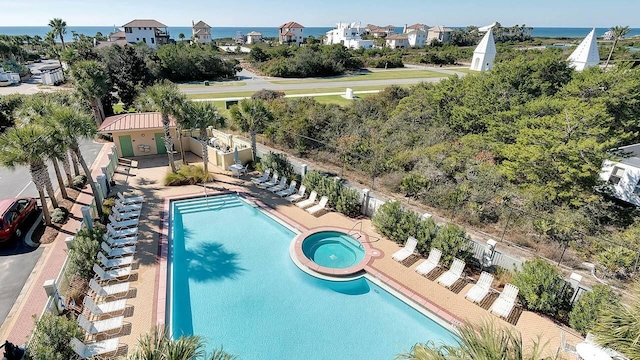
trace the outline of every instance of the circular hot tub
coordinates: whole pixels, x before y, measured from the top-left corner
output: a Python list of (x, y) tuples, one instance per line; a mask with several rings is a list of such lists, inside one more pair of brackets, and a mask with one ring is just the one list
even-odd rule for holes
[(295, 263), (304, 271), (316, 276), (321, 275), (345, 279), (350, 276), (354, 276), (361, 273), (372, 258), (383, 256), (380, 251), (371, 247), (367, 234), (334, 227), (321, 227), (306, 231), (295, 237), (291, 244), (290, 254)]
[(313, 234), (305, 238), (302, 242), (302, 250), (304, 255), (318, 265), (329, 268), (338, 269), (343, 269), (351, 267), (361, 262), (365, 256), (365, 251), (362, 244), (352, 237), (344, 233), (336, 231), (322, 231)]

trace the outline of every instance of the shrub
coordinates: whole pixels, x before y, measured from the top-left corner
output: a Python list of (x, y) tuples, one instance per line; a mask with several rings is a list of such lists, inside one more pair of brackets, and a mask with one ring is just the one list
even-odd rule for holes
[(596, 258), (604, 271), (609, 276), (613, 276), (621, 278), (626, 278), (633, 272), (635, 261), (637, 257), (637, 252), (628, 248), (617, 246), (613, 247), (610, 247), (601, 253), (597, 254)]
[(169, 172), (165, 177), (164, 181), (164, 185), (169, 186), (191, 185), (208, 182), (213, 180), (213, 175), (204, 173), (204, 167), (200, 166), (189, 165), (184, 167), (180, 168), (177, 173)]
[(93, 274), (93, 265), (96, 260), (97, 254), (100, 250), (100, 246), (104, 232), (100, 228), (95, 228), (91, 230), (83, 228), (76, 235), (68, 254), (69, 260), (67, 271), (67, 275), (77, 275), (84, 279), (90, 279)]
[(274, 100), (285, 96), (285, 94), (283, 91), (279, 91), (266, 89), (262, 89), (251, 96), (252, 99), (260, 99), (266, 101)]
[(78, 189), (82, 189), (85, 185), (87, 181), (87, 177), (84, 175), (78, 175), (73, 178), (73, 187)]
[(404, 242), (406, 241), (408, 237), (416, 237), (417, 232), (419, 225), (421, 221), (420, 215), (415, 212), (411, 210), (404, 210), (401, 217), (399, 222), (396, 225), (397, 229), (396, 233), (398, 238)]
[(68, 214), (68, 210), (63, 207), (59, 207), (54, 209), (51, 213), (51, 221), (54, 223), (58, 224), (62, 224), (66, 221)]
[(103, 220), (105, 223), (108, 219), (109, 215), (113, 215), (113, 208), (115, 205), (115, 197), (107, 197), (109, 198), (105, 198), (102, 204), (102, 208)]
[(449, 223), (439, 229), (430, 247), (438, 248), (442, 253), (441, 262), (444, 264), (450, 264), (456, 257), (466, 262), (471, 256), (470, 248), (471, 246), (470, 240), (467, 235), (464, 229), (452, 223)]
[(357, 190), (345, 187), (343, 187), (340, 193), (335, 206), (336, 211), (350, 217), (356, 217), (360, 215), (361, 205), (359, 192)]
[(570, 300), (573, 290), (561, 276), (556, 267), (539, 258), (523, 263), (521, 271), (516, 271), (514, 275), (514, 285), (519, 288), (519, 298), (525, 307), (530, 310), (556, 316), (563, 310), (568, 309)]
[(424, 256), (428, 256), (432, 246), (433, 241), (437, 235), (439, 228), (435, 222), (432, 218), (428, 218), (420, 221), (417, 227), (415, 236), (418, 241), (416, 248), (417, 252)]
[(574, 305), (572, 310), (569, 315), (569, 323), (571, 327), (585, 336), (587, 332), (591, 330), (602, 309), (608, 304), (613, 304), (619, 301), (618, 297), (613, 292), (609, 286), (598, 284), (593, 287), (592, 291), (583, 293)]
[(399, 201), (387, 201), (376, 211), (372, 219), (374, 226), (379, 233), (397, 243), (402, 244), (405, 242), (406, 238), (400, 238), (396, 232), (397, 226), (404, 214)]
[(271, 169), (273, 173), (278, 173), (281, 177), (285, 176), (289, 179), (293, 174), (293, 166), (284, 154), (278, 153), (270, 152), (261, 158), (261, 165), (263, 169)]
[(77, 357), (70, 345), (71, 339), (75, 337), (81, 339), (82, 333), (74, 319), (70, 319), (65, 316), (58, 316), (54, 315), (49, 312), (45, 312), (41, 318), (35, 321), (35, 328), (32, 340), (27, 350), (29, 358), (33, 360), (60, 360), (75, 359)]

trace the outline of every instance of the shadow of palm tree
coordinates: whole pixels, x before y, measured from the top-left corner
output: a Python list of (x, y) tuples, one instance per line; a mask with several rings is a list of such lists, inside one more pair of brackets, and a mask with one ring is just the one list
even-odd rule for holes
[(219, 281), (227, 279), (236, 280), (246, 269), (239, 266), (239, 254), (226, 251), (223, 244), (219, 243), (204, 243), (194, 249), (186, 249), (184, 255), (184, 260), (187, 267), (187, 273), (188, 277), (198, 282), (211, 281)]

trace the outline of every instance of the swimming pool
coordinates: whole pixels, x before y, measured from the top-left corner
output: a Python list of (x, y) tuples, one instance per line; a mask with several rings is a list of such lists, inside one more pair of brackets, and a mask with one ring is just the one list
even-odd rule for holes
[(263, 359), (393, 359), (397, 353), (408, 351), (416, 342), (432, 340), (436, 342), (454, 343), (454, 334), (364, 277), (353, 281), (335, 282), (316, 278), (300, 270), (289, 258), (288, 247), (295, 233), (258, 209), (248, 204), (236, 195), (224, 195), (213, 197), (172, 202), (170, 225), (170, 291), (168, 307), (171, 330), (174, 335), (195, 334), (206, 338), (210, 347), (223, 345), (226, 351), (239, 355), (244, 360)]

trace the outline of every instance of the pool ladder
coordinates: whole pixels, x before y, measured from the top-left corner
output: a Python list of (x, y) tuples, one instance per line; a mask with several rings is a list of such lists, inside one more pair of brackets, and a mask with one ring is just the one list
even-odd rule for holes
[[(356, 239), (360, 242), (362, 243), (366, 242), (360, 240), (363, 234), (362, 225), (362, 221), (358, 221), (358, 222), (354, 224), (352, 228), (348, 231), (347, 235), (351, 236)], [(365, 241), (369, 243), (376, 242), (380, 240), (382, 240), (378, 237), (369, 235), (369, 238), (373, 238), (377, 240), (371, 241)], [(358, 227), (358, 230), (356, 230), (356, 227)]]

